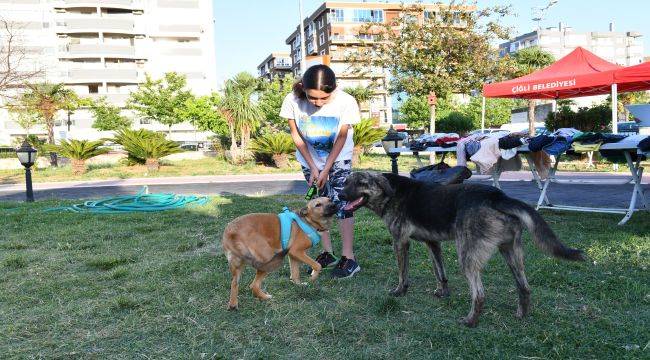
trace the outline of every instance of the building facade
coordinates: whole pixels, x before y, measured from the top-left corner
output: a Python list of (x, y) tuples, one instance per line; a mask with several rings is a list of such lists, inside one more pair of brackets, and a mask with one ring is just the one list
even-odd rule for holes
[(634, 31), (622, 32), (615, 32), (612, 23), (609, 27), (609, 31), (601, 32), (577, 32), (559, 22), (558, 27), (549, 27), (518, 36), (508, 42), (500, 44), (499, 51), (501, 56), (514, 53), (521, 49), (534, 46), (538, 46), (543, 50), (553, 54), (556, 59), (561, 58), (580, 46), (609, 61), (624, 66), (636, 65), (643, 62), (644, 54), (642, 34)]
[[(160, 78), (167, 72), (175, 71), (186, 76), (188, 88), (196, 95), (209, 94), (216, 86), (213, 14), (211, 1), (192, 0), (0, 0), (0, 12), (5, 19), (18, 26), (23, 44), (30, 54), (29, 68), (42, 68), (42, 73), (38, 81), (62, 83), (82, 97), (98, 98), (105, 97), (109, 103), (123, 106), (130, 93), (145, 80), (145, 73), (155, 79)], [(70, 131), (67, 124), (67, 114), (58, 114), (55, 131), (55, 138), (93, 138), (99, 136), (92, 128), (93, 119), (88, 111), (80, 110), (71, 115)], [(12, 139), (23, 136), (25, 131), (12, 121), (8, 113), (0, 111), (0, 144), (10, 143)], [(182, 141), (200, 136), (189, 123), (172, 126), (172, 139)], [(167, 130), (166, 126), (136, 119), (133, 128), (148, 128), (154, 130)], [(39, 128), (32, 131), (40, 134)]]
[[(385, 23), (401, 15), (403, 6), (400, 2), (383, 3), (373, 2), (356, 3), (350, 2), (325, 2), (313, 13), (304, 20), (306, 57), (323, 56), (328, 58), (329, 65), (337, 75), (338, 86), (342, 88), (353, 87), (373, 87), (374, 95), (368, 103), (361, 106), (362, 116), (375, 118), (379, 119), (379, 124), (386, 125), (391, 124), (393, 115), (391, 97), (387, 90), (389, 75), (387, 69), (377, 68), (367, 69), (362, 76), (354, 72), (348, 60), (350, 53), (355, 51), (365, 43), (373, 41), (373, 34), (360, 34), (359, 30), (368, 23)], [(292, 71), (296, 77), (300, 75), (301, 45), (299, 26), (285, 41), (291, 48)], [(423, 7), (425, 13), (437, 10), (440, 5), (430, 4), (418, 4)]]
[(259, 64), (257, 68), (259, 77), (264, 78), (268, 80), (272, 80), (275, 76), (282, 77), (288, 74), (292, 74), (292, 67), (291, 56), (289, 53), (279, 52), (271, 53), (263, 62)]

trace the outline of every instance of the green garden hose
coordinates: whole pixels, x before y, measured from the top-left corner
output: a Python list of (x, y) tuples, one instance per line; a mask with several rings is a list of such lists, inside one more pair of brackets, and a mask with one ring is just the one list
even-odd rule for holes
[(166, 193), (148, 194), (148, 187), (144, 186), (142, 190), (135, 195), (128, 195), (113, 197), (109, 197), (99, 200), (87, 201), (82, 204), (77, 204), (69, 206), (49, 208), (44, 211), (68, 211), (80, 213), (96, 213), (107, 214), (118, 213), (141, 212), (151, 212), (178, 209), (190, 204), (204, 205), (207, 201), (207, 197), (198, 197), (193, 195), (187, 196), (182, 196), (171, 193)]

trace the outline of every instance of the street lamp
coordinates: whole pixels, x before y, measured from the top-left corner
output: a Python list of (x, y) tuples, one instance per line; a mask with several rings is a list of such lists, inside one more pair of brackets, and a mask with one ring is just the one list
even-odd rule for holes
[(386, 153), (391, 159), (392, 172), (395, 174), (398, 174), (397, 158), (401, 153), (392, 151), (397, 148), (401, 145), (403, 139), (399, 136), (396, 130), (395, 130), (391, 124), (386, 136), (382, 140), (382, 145)]
[(26, 185), (26, 202), (33, 202), (34, 200), (30, 167), (35, 164), (37, 150), (35, 150), (25, 139), (20, 148), (17, 148), (16, 151), (17, 156), (21, 164), (25, 167)]

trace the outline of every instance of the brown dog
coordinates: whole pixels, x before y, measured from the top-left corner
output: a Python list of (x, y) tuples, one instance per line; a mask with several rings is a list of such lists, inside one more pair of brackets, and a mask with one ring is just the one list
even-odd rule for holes
[[(285, 256), (289, 254), (290, 264), (291, 281), (300, 285), (299, 263), (304, 263), (312, 268), (311, 282), (317, 278), (321, 270), (321, 265), (308, 256), (306, 252), (312, 245), (310, 238), (293, 220), (291, 224), (291, 231), (286, 251), (282, 249), (280, 221), (277, 214), (265, 213), (254, 213), (239, 217), (230, 222), (224, 230), (222, 244), (232, 275), (230, 299), (228, 305), (230, 310), (238, 309), (238, 291), (241, 272), (246, 264), (250, 265), (257, 270), (256, 277), (250, 285), (253, 295), (262, 300), (267, 300), (272, 297), (261, 289), (261, 283), (268, 273), (275, 270), (281, 266)], [(337, 207), (328, 197), (320, 197), (312, 200), (297, 213), (302, 220), (320, 232), (329, 229), (333, 217), (338, 211)]]

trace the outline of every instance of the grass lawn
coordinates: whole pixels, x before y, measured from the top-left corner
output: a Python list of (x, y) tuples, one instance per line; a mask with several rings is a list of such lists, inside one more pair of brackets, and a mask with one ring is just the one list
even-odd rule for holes
[[(70, 165), (57, 168), (46, 168), (33, 171), (33, 182), (41, 182), (72, 181), (158, 177), (213, 175), (256, 174), (300, 172), (300, 165), (295, 160), (291, 162), (292, 167), (288, 169), (280, 169), (253, 162), (235, 166), (222, 159), (214, 158), (205, 158), (197, 160), (163, 161), (160, 170), (156, 173), (148, 173), (146, 166), (132, 166), (104, 164), (90, 165), (87, 173), (83, 175), (73, 175)], [(354, 167), (358, 170), (367, 170), (390, 171), (390, 160), (385, 154), (368, 154), (362, 158), (361, 163)], [(608, 172), (614, 171), (611, 163), (595, 161), (596, 167), (586, 169), (584, 161), (569, 161), (563, 160), (560, 164), (559, 171), (575, 171)], [(24, 182), (24, 170), (0, 170), (0, 184), (8, 184)], [(404, 155), (399, 158), (398, 162), (400, 171), (409, 171), (414, 168), (418, 167), (414, 156)], [(456, 164), (455, 155), (449, 154), (445, 161), (452, 166)], [(618, 172), (629, 174), (628, 166), (620, 165)], [(422, 156), (424, 163), (428, 165), (428, 156)], [(474, 164), (470, 161), (467, 166), (474, 170)], [(527, 162), (523, 159), (524, 169), (527, 169)], [(650, 167), (650, 161), (644, 165)]]
[[(32, 204), (0, 202), (3, 229), (0, 233), (0, 350), (3, 358), (273, 358), (433, 358), (610, 359), (650, 358), (650, 214), (637, 213), (626, 226), (617, 227), (618, 215), (546, 212), (542, 213), (566, 244), (584, 249), (590, 258), (589, 263), (567, 263), (542, 255), (526, 236), (526, 271), (532, 290), (532, 315), (523, 321), (514, 318), (517, 297), (512, 277), (500, 255), (494, 256), (483, 273), (486, 290), (485, 310), (476, 329), (461, 327), (456, 321), (469, 310), (469, 294), (466, 282), (458, 270), (453, 243), (443, 246), (452, 295), (444, 300), (434, 298), (435, 280), (423, 244), (413, 244), (411, 251), (411, 288), (404, 298), (391, 298), (386, 292), (397, 283), (397, 272), (389, 235), (380, 221), (365, 209), (358, 212), (355, 246), (362, 270), (355, 278), (339, 281), (327, 278), (327, 272), (314, 284), (302, 287), (289, 283), (288, 263), (267, 278), (263, 287), (275, 297), (267, 303), (252, 298), (247, 286), (254, 276), (251, 267), (243, 273), (239, 312), (226, 311), (230, 279), (227, 264), (219, 245), (222, 229), (231, 218), (250, 212), (278, 212), (284, 203), (296, 208), (305, 202), (298, 196), (250, 197), (212, 197), (208, 205), (161, 213), (118, 215), (97, 215), (43, 212), (39, 210), (69, 202), (45, 201)], [(335, 231), (335, 247), (341, 248)]]

